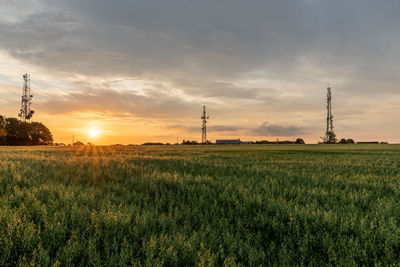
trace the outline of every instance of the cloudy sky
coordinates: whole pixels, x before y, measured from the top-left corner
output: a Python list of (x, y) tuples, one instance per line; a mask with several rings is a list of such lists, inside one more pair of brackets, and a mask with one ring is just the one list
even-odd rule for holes
[[(23, 73), (30, 72), (34, 97), (32, 108), (36, 111), (34, 120), (43, 122), (53, 133), (56, 142), (70, 142), (72, 134), (78, 140), (104, 144), (121, 143), (125, 144), (149, 141), (175, 142), (182, 139), (201, 140), (201, 107), (206, 104), (209, 114), (209, 139), (241, 138), (242, 140), (287, 139), (302, 137), (309, 143), (316, 143), (324, 133), (326, 120), (326, 89), (328, 82), (333, 89), (334, 101), (335, 130), (338, 137), (353, 138), (360, 141), (374, 140), (400, 142), (400, 15), (400, 0), (274, 0), (205, 0), (199, 1), (175, 0), (0, 0), (0, 114), (16, 117), (19, 109)], [(92, 127), (102, 132), (97, 138), (90, 137), (87, 132)]]

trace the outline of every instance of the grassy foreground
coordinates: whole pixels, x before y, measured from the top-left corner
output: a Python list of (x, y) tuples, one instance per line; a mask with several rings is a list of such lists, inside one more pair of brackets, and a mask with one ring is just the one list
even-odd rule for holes
[(386, 145), (289, 146), (269, 145), (246, 145), (240, 146), (87, 147), (81, 148), (0, 148), (0, 266), (29, 265), (93, 265), (97, 266), (140, 265), (156, 266), (221, 265), (322, 265), (386, 265), (400, 263), (400, 146)]

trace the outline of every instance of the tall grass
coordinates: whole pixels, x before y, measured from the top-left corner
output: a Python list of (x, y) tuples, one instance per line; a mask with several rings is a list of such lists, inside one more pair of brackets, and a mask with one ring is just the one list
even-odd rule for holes
[(248, 146), (94, 147), (72, 148), (0, 148), (0, 266), (33, 265), (123, 266), (130, 265), (167, 266), (208, 265), (342, 265), (387, 265), (400, 263), (400, 146), (274, 146), (252, 145)]

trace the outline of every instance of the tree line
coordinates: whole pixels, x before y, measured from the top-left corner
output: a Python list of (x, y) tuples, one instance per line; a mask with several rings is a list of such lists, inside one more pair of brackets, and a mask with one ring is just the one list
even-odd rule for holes
[[(255, 144), (305, 144), (304, 140), (302, 138), (298, 138), (294, 141), (266, 141), (268, 140), (246, 142), (244, 143)], [(179, 144), (184, 145), (203, 145), (203, 143), (200, 143), (196, 141), (186, 140), (185, 139)], [(145, 146), (148, 145), (170, 145), (170, 143), (154, 142), (148, 142), (141, 144)], [(206, 144), (210, 145), (215, 144), (208, 140), (206, 143)]]
[(0, 145), (18, 146), (21, 145), (51, 145), (53, 142), (53, 137), (49, 129), (43, 124), (39, 122), (34, 122), (30, 123), (21, 121), (16, 118), (8, 118), (0, 115)]
[(283, 141), (276, 140), (278, 141), (270, 141), (266, 140), (256, 141), (253, 143), (258, 144), (305, 144), (304, 140), (302, 138), (298, 138), (294, 141), (282, 140)]

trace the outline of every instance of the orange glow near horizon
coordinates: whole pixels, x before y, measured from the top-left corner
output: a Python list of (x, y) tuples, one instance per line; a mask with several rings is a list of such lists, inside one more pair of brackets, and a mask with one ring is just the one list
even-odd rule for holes
[(94, 128), (90, 128), (88, 131), (88, 133), (91, 138), (95, 138), (99, 136), (100, 132), (98, 129)]

